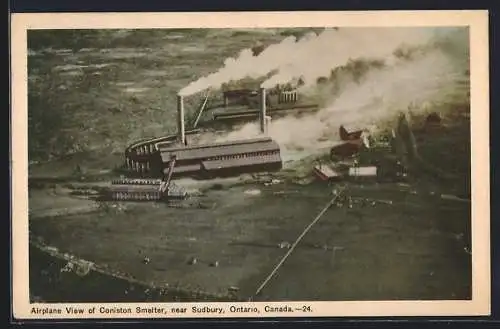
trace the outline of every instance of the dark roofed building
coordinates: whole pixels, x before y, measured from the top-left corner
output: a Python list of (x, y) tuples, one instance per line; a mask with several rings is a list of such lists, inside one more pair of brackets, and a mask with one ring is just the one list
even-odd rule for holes
[(257, 101), (259, 95), (257, 90), (249, 89), (239, 89), (235, 90), (228, 90), (223, 93), (223, 99), (225, 108), (230, 104), (249, 105), (253, 102)]
[(208, 177), (233, 175), (247, 172), (266, 171), (274, 171), (282, 169), (282, 162), (279, 145), (270, 138), (259, 138), (246, 140), (199, 145), (186, 147), (159, 147), (160, 157), (164, 174), (168, 173), (169, 162), (174, 158), (176, 158), (173, 175), (198, 175)]
[(233, 98), (237, 98), (252, 95), (250, 96), (254, 96), (258, 95), (258, 91), (253, 89), (231, 89), (233, 90), (228, 90), (223, 92), (224, 97)]

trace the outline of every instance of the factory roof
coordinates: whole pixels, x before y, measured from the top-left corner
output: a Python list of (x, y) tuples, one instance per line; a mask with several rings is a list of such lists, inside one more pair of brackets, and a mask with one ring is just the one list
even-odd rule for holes
[(203, 160), (214, 157), (232, 157), (241, 154), (255, 153), (266, 152), (278, 152), (279, 148), (274, 145), (267, 143), (261, 143), (263, 144), (247, 145), (224, 146), (207, 149), (178, 151), (174, 152), (161, 152), (162, 161), (166, 162), (170, 161), (172, 155), (175, 155), (178, 161), (185, 160), (194, 160), (198, 159)]
[(194, 145), (187, 146), (171, 147), (166, 147), (160, 144), (158, 146), (160, 151), (166, 150), (171, 151), (183, 150), (196, 149), (209, 148), (214, 147), (231, 145), (248, 144), (267, 142), (274, 142), (270, 137), (261, 137), (259, 138), (247, 139), (216, 143), (209, 143)]
[(256, 139), (244, 141), (239, 141), (228, 143), (212, 144), (208, 144), (191, 147), (164, 149), (160, 149), (162, 161), (167, 163), (171, 158), (174, 154), (177, 160), (206, 159), (204, 158), (223, 156), (229, 156), (237, 154), (241, 154), (259, 152), (279, 151), (279, 145), (270, 138), (264, 139)]

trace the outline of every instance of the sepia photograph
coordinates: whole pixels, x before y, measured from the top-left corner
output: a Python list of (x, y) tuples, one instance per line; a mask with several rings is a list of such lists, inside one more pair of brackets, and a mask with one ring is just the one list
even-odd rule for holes
[[(360, 16), (313, 20), (287, 18), (285, 14), (261, 24), (241, 26), (241, 16), (222, 15), (220, 23), (209, 26), (188, 18), (185, 24), (169, 26), (157, 16), (142, 19), (134, 28), (131, 15), (121, 19), (122, 24), (94, 24), (84, 19), (42, 19), (42, 27), (19, 30), (22, 78), (21, 101), (13, 101), (13, 121), (20, 117), (23, 127), (13, 123), (13, 131), (25, 138), (15, 137), (13, 153), (22, 153), (11, 169), (21, 177), (12, 203), (26, 207), (13, 214), (14, 274), (21, 290), (22, 316), (37, 318), (55, 317), (296, 316), (328, 315), (339, 301), (339, 311), (354, 302), (369, 303), (352, 309), (370, 315), (370, 302), (415, 303), (437, 312), (433, 302), (444, 302), (443, 312), (489, 312), (489, 251), (488, 80), (487, 45), (487, 14), (468, 12), (445, 19), (404, 18), (363, 20)], [(486, 39), (474, 46), (473, 30)], [(408, 305), (408, 315), (419, 309)], [(94, 22), (106, 21), (102, 13)], [(375, 310), (391, 311), (375, 304)]]

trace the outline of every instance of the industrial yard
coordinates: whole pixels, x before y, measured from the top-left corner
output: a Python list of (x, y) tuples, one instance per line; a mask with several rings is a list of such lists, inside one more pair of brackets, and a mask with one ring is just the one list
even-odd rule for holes
[[(264, 49), (290, 36), (302, 37), (314, 29), (220, 30), (103, 31), (36, 31), (29, 34), (29, 161), (30, 293), (33, 300), (49, 301), (242, 300), (364, 300), (471, 299), (470, 111), (468, 93), (460, 94), (469, 86), (462, 81), (442, 92), (448, 95), (438, 102), (422, 90), (426, 111), (418, 111), (418, 103), (394, 102), (400, 107), (383, 119), (387, 126), (372, 133), (373, 146), (353, 152), (360, 165), (377, 166), (379, 177), (343, 177), (330, 180), (314, 173), (319, 163), (332, 163), (331, 146), (344, 143), (337, 133), (341, 124), (356, 125), (363, 111), (349, 121), (343, 112), (327, 118), (322, 110), (328, 103), (323, 90), (330, 82), (318, 78), (316, 93), (307, 93), (297, 112), (281, 111), (284, 104), (297, 101), (295, 93), (288, 90), (278, 95), (279, 107), (268, 104), (268, 121), (258, 97), (245, 114), (239, 107), (231, 114), (220, 108), (210, 118), (229, 117), (231, 122), (219, 125), (203, 119), (195, 133), (191, 133), (206, 92), (178, 95), (195, 80), (219, 69), (227, 57), (237, 56), (242, 49)], [(413, 145), (418, 145), (418, 156), (413, 157), (381, 146), (378, 140), (397, 127), (395, 117), (409, 108)], [(351, 91), (341, 85), (362, 84), (364, 75), (369, 82), (371, 69), (386, 74), (379, 62), (351, 63), (326, 76), (335, 82), (335, 97), (340, 100)], [(164, 176), (190, 197), (164, 200), (148, 193), (150, 184), (155, 190)], [(114, 191), (112, 182), (129, 179), (143, 183), (129, 200), (127, 181)], [(242, 89), (252, 87), (252, 78), (228, 81), (221, 89)], [(409, 158), (404, 176), (388, 165), (395, 158)], [(331, 200), (335, 200), (297, 245), (295, 240)], [(260, 291), (260, 286), (291, 247), (294, 251)], [(329, 122), (314, 135), (306, 129), (313, 120)], [(96, 197), (105, 189), (111, 189), (116, 200), (102, 200)], [(277, 130), (288, 126), (301, 140)], [(436, 122), (429, 124), (429, 113), (440, 113)], [(207, 177), (190, 176), (190, 172), (218, 175)], [(187, 121), (179, 127), (179, 109)], [(158, 169), (150, 164), (158, 156)], [(231, 121), (241, 115), (245, 122)], [(445, 48), (453, 53), (455, 44)], [(198, 151), (202, 147), (218, 151)]]

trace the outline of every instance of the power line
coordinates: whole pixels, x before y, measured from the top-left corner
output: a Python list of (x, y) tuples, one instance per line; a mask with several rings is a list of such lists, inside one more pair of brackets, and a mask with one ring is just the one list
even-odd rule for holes
[[(287, 253), (283, 256), (279, 263), (276, 265), (272, 271), (266, 278), (255, 292), (254, 296), (258, 295), (270, 280), (276, 273), (293, 251), (298, 244), (307, 233), (316, 223), (323, 215), (335, 202), (341, 194), (347, 187), (343, 186), (326, 205), (321, 211), (313, 220), (303, 231), (291, 246)], [(250, 300), (253, 298), (251, 296)]]

